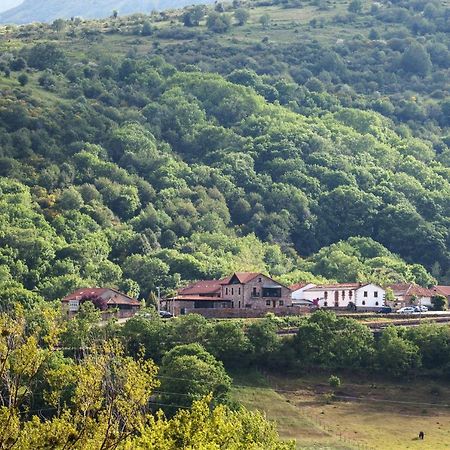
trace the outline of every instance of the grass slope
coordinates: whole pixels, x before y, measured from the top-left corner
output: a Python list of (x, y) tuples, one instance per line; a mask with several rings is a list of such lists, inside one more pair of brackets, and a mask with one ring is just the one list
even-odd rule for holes
[[(273, 376), (264, 379), (260, 375), (254, 383), (251, 376), (235, 376), (235, 383), (239, 386), (234, 389), (235, 398), (249, 408), (265, 411), (268, 418), (276, 422), (281, 436), (287, 439), (296, 439), (298, 449), (312, 449), (316, 448), (339, 449), (362, 448), (386, 450), (414, 449), (418, 448), (431, 450), (448, 449), (450, 442), (450, 410), (448, 406), (450, 395), (450, 386), (444, 385), (437, 387), (430, 386), (422, 381), (399, 383), (380, 381), (375, 382), (355, 380), (345, 382), (336, 392), (338, 399), (328, 404), (324, 399), (324, 394), (330, 391), (325, 377), (315, 376), (296, 378)], [(420, 430), (425, 431), (425, 440), (420, 442), (416, 436)], [(352, 397), (365, 399), (356, 400)]]

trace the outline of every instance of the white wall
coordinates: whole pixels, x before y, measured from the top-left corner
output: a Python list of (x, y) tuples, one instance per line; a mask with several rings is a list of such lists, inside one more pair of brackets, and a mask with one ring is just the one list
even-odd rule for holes
[(360, 287), (356, 291), (356, 300), (355, 305), (358, 307), (382, 307), (385, 303), (385, 290), (379, 286), (372, 284)]
[(292, 291), (292, 299), (295, 300), (301, 300), (305, 299), (305, 296), (304, 291), (315, 286), (315, 284), (311, 283), (309, 283), (303, 287), (294, 291)]

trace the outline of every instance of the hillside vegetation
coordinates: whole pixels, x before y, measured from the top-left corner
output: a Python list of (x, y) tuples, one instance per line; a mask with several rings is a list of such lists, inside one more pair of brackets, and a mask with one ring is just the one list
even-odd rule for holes
[(214, 10), (198, 6), (174, 12), (95, 21), (56, 21), (52, 24), (3, 28), (1, 41), (0, 104), (0, 273), (3, 299), (33, 302), (39, 294), (53, 300), (83, 285), (110, 285), (146, 297), (160, 285), (167, 292), (188, 280), (223, 276), (234, 270), (263, 270), (287, 282), (324, 280), (392, 282), (406, 280), (426, 285), (449, 280), (450, 154), (449, 147), (449, 9), (446, 5), (415, 1), (371, 6), (354, 0), (350, 4), (339, 2), (216, 5)]

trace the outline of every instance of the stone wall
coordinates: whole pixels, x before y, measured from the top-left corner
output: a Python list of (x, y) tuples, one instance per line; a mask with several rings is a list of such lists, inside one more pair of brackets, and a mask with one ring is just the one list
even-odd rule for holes
[(294, 306), (290, 307), (260, 308), (234, 309), (236, 308), (204, 308), (190, 309), (185, 312), (188, 314), (199, 314), (207, 318), (258, 318), (263, 317), (268, 313), (272, 313), (278, 316), (287, 316), (307, 314), (312, 310), (308, 307), (298, 306)]

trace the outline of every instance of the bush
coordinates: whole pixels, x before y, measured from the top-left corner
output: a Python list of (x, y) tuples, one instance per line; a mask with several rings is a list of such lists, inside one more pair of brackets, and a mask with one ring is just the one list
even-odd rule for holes
[(19, 75), (18, 80), (21, 86), (25, 86), (29, 82), (29, 78), (27, 74), (23, 73)]
[(431, 301), (433, 308), (431, 308), (435, 311), (442, 311), (447, 310), (448, 304), (448, 302), (445, 296), (441, 295), (437, 295), (432, 297)]
[(331, 375), (328, 381), (331, 388), (335, 389), (341, 386), (341, 382), (340, 378), (334, 375)]

